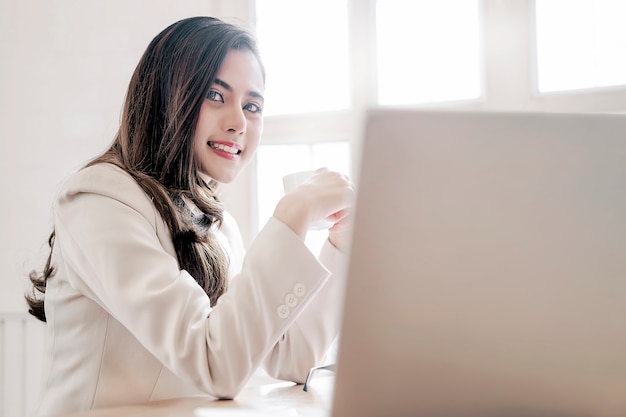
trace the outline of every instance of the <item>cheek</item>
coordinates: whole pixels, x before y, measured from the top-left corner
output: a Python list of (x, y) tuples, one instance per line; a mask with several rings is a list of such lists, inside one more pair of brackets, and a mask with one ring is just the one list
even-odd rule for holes
[(206, 155), (207, 149), (207, 141), (206, 137), (203, 133), (201, 126), (198, 124), (192, 138), (192, 144), (191, 142), (192, 150), (192, 157), (197, 167), (202, 168), (204, 164), (202, 163), (203, 155)]
[(210, 125), (211, 121), (210, 114), (210, 110), (205, 100), (203, 104), (195, 126), (193, 135), (192, 140), (192, 145), (195, 157), (199, 152), (203, 151), (206, 145), (207, 137), (207, 130)]
[(248, 147), (253, 149), (255, 153), (260, 144), (263, 128), (263, 122), (259, 122), (251, 126), (248, 131), (249, 135), (249, 140)]
[(195, 125), (193, 137), (194, 142), (194, 146), (202, 144), (198, 142), (206, 143), (207, 134), (211, 129), (212, 125), (215, 123), (213, 113), (209, 105), (210, 101), (204, 100), (199, 113), (198, 118)]

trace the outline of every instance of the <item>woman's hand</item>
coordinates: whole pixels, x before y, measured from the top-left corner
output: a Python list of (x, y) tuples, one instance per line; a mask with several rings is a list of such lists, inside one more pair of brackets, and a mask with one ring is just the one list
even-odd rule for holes
[(286, 224), (299, 236), (304, 240), (309, 225), (317, 221), (326, 219), (334, 223), (329, 230), (329, 241), (340, 250), (345, 251), (350, 239), (350, 218), (355, 198), (355, 190), (353, 185), (347, 177), (337, 172), (331, 171), (325, 168), (320, 168), (311, 177), (291, 192), (286, 194), (278, 203), (274, 212), (274, 217)]
[(343, 253), (347, 253), (352, 237), (352, 208), (350, 208), (337, 213), (333, 216), (336, 220), (333, 226), (329, 230), (329, 239), (330, 243)]

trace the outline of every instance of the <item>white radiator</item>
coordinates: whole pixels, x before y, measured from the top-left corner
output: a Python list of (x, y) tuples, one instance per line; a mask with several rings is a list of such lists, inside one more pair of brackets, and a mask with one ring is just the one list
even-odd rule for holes
[(45, 346), (45, 324), (26, 313), (22, 314), (10, 313), (0, 313), (0, 417), (31, 417), (36, 410), (40, 394), (43, 374)]

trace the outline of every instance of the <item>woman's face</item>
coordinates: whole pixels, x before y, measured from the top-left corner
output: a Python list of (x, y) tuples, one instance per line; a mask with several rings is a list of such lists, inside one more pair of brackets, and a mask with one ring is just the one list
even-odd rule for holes
[(200, 168), (200, 173), (206, 181), (213, 179), (221, 183), (230, 183), (236, 178), (242, 169), (253, 157), (259, 145), (263, 126), (262, 116), (264, 85), (261, 67), (255, 55), (250, 50), (231, 50), (227, 55), (202, 105), (193, 138), (193, 154)]

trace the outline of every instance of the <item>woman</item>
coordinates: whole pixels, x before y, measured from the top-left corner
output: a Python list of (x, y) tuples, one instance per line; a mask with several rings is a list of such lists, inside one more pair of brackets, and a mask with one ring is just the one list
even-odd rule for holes
[[(243, 29), (210, 17), (194, 17), (174, 23), (152, 39), (130, 81), (119, 130), (109, 150), (72, 176), (61, 189), (56, 206), (50, 256), (42, 274), (31, 273), (31, 282), (45, 298), (27, 295), (31, 313), (48, 323), (50, 365), (38, 416), (53, 416), (86, 409), (145, 402), (165, 398), (207, 394), (217, 398), (233, 398), (259, 366), (275, 377), (303, 383), (309, 368), (320, 364), (338, 331), (338, 318), (343, 284), (339, 274), (350, 235), (348, 218), (355, 191), (343, 175), (321, 169), (307, 182), (281, 199), (274, 213), (244, 255), (238, 228), (218, 201), (216, 185), (233, 181), (257, 150), (262, 132), (264, 72), (252, 37)], [(318, 259), (303, 244), (308, 225), (325, 217), (335, 221)]]

